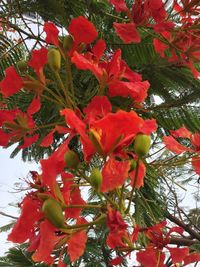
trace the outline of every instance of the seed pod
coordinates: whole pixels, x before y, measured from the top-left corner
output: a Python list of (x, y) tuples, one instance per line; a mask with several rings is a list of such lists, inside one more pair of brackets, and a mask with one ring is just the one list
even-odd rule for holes
[(50, 67), (53, 71), (58, 72), (60, 70), (61, 64), (61, 57), (60, 52), (56, 49), (53, 48), (49, 50), (48, 53), (48, 63)]
[(64, 159), (66, 164), (68, 168), (71, 168), (75, 169), (78, 165), (80, 161), (79, 162), (79, 158), (78, 156), (74, 151), (70, 150), (66, 152), (64, 156)]
[(146, 156), (149, 151), (151, 144), (151, 139), (149, 135), (142, 134), (138, 134), (135, 139), (134, 144), (134, 150), (136, 154), (140, 157)]
[(45, 216), (52, 224), (58, 228), (65, 228), (65, 220), (62, 209), (61, 205), (55, 200), (51, 198), (48, 198), (48, 199), (44, 201), (42, 208), (42, 212), (43, 211)]
[(20, 61), (19, 61), (16, 63), (17, 67), (20, 72), (25, 72), (27, 69), (27, 62), (22, 60)]
[(98, 168), (94, 168), (91, 173), (90, 178), (90, 180), (91, 184), (96, 191), (99, 192), (102, 182), (102, 180), (103, 178), (101, 173), (99, 169)]
[(74, 40), (72, 36), (71, 35), (67, 35), (67, 37), (66, 35), (63, 41), (63, 47), (65, 51), (68, 51), (72, 48)]

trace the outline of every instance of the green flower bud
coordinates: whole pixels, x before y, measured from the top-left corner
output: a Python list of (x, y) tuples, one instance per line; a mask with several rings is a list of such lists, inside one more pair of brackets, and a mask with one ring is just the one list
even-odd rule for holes
[(91, 184), (96, 191), (99, 192), (102, 182), (103, 177), (102, 176), (101, 172), (98, 168), (94, 168), (91, 173), (90, 178), (90, 180)]
[(48, 53), (48, 63), (50, 67), (53, 71), (58, 72), (60, 70), (61, 66), (61, 56), (60, 52), (56, 49), (53, 48), (49, 50)]
[(136, 169), (137, 164), (136, 160), (132, 159), (130, 161), (130, 171), (129, 169), (130, 172)]
[(135, 139), (134, 144), (134, 150), (136, 154), (140, 157), (142, 157), (148, 154), (151, 144), (151, 137), (148, 135), (142, 134), (138, 134)]
[(79, 162), (79, 158), (78, 156), (74, 151), (70, 150), (66, 152), (64, 156), (64, 158), (66, 165), (68, 168), (72, 168), (75, 169), (78, 165), (80, 161)]
[(42, 207), (42, 211), (43, 211), (45, 216), (52, 224), (58, 228), (65, 228), (65, 220), (62, 209), (61, 205), (55, 200), (51, 198), (50, 198), (46, 200), (45, 200)]
[(22, 60), (20, 61), (19, 61), (16, 63), (17, 67), (20, 72), (25, 72), (27, 69), (27, 62)]
[(71, 35), (67, 35), (67, 37), (66, 35), (63, 41), (63, 47), (65, 51), (68, 51), (72, 48), (74, 40), (72, 36)]

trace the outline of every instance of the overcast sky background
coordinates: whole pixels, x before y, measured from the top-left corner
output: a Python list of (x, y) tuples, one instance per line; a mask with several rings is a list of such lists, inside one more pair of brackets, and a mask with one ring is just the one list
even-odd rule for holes
[[(0, 148), (0, 211), (13, 216), (19, 216), (19, 210), (14, 206), (18, 204), (26, 192), (16, 193), (16, 187), (15, 183), (19, 183), (22, 182), (25, 187), (25, 183), (21, 179), (25, 178), (30, 170), (37, 170), (39, 166), (34, 163), (26, 163), (21, 160), (21, 153), (13, 159), (9, 158), (13, 148), (12, 146), (11, 148), (7, 149)], [(8, 233), (0, 233), (0, 257), (7, 250), (9, 246), (14, 245), (6, 240)], [(0, 227), (9, 223), (13, 220), (12, 219), (4, 216), (0, 215)]]

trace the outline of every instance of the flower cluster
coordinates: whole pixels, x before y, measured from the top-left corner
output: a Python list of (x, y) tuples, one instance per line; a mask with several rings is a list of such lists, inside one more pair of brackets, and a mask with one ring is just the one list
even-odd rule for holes
[[(10, 241), (18, 243), (29, 242), (28, 251), (32, 252), (32, 259), (36, 262), (43, 262), (49, 265), (53, 264), (55, 260), (55, 252), (59, 252), (58, 267), (64, 267), (63, 254), (67, 252), (72, 263), (83, 255), (90, 231), (101, 225), (105, 225), (108, 230), (105, 246), (125, 254), (110, 261), (110, 265), (116, 265), (121, 263), (124, 257), (137, 250), (137, 259), (141, 266), (155, 267), (164, 266), (165, 254), (162, 250), (166, 249), (170, 252), (173, 264), (185, 262), (183, 266), (200, 259), (198, 254), (189, 254), (189, 248), (173, 248), (169, 246), (172, 231), (182, 235), (182, 229), (173, 227), (166, 233), (166, 221), (150, 227), (143, 228), (129, 221), (132, 201), (136, 191), (143, 187), (146, 171), (146, 162), (145, 157), (148, 153), (151, 145), (151, 137), (158, 127), (154, 119), (143, 119), (134, 109), (134, 104), (128, 111), (115, 107), (112, 101), (115, 96), (130, 100), (135, 104), (141, 104), (146, 98), (150, 85), (148, 81), (143, 81), (142, 76), (130, 69), (122, 58), (120, 48), (110, 54), (106, 53), (106, 44), (102, 39), (98, 39), (98, 33), (94, 25), (85, 18), (81, 16), (71, 20), (68, 30), (69, 34), (61, 40), (57, 27), (51, 22), (44, 23), (44, 31), (46, 35), (46, 46), (32, 52), (30, 59), (25, 66), (18, 66), (18, 71), (13, 67), (6, 68), (5, 77), (0, 83), (1, 93), (5, 99), (19, 93), (21, 91), (34, 96), (25, 113), (16, 107), (11, 111), (3, 104), (0, 113), (0, 145), (4, 147), (17, 142), (22, 150), (34, 144), (44, 147), (50, 147), (54, 141), (54, 137), (57, 133), (62, 136), (62, 141), (49, 157), (40, 161), (41, 173), (31, 172), (31, 181), (28, 182), (31, 189), (20, 204), (21, 214), (8, 237)], [(167, 14), (161, 1), (135, 1), (131, 11), (127, 7), (123, 0), (119, 1), (110, 0), (117, 12), (125, 12), (130, 20), (127, 24), (114, 23), (115, 31), (125, 43), (141, 41), (137, 27), (146, 25), (163, 36), (163, 40), (154, 39), (154, 44), (157, 51), (163, 55), (168, 46), (172, 48), (174, 44), (181, 50), (180, 31), (165, 45), (166, 34), (171, 34), (176, 28), (167, 18)], [(72, 67), (81, 70), (89, 70), (98, 82), (98, 91), (82, 109), (77, 104), (75, 87), (74, 89)], [(46, 125), (50, 131), (44, 139), (40, 134), (40, 128), (44, 126), (34, 119), (44, 104), (43, 99), (54, 102), (58, 106), (59, 112), (59, 121), (54, 124)], [(173, 136), (190, 138), (195, 151), (199, 150), (199, 135), (191, 133), (185, 129), (173, 131)], [(176, 153), (189, 150), (177, 142), (173, 137), (165, 137), (164, 141), (167, 147)], [(81, 193), (83, 186), (90, 187), (99, 199), (99, 205), (86, 201)], [(51, 72), (59, 87), (53, 89), (48, 85), (52, 82), (46, 77), (46, 69)], [(75, 137), (78, 138), (80, 152), (70, 149), (70, 143)], [(88, 208), (95, 210), (95, 216), (83, 218), (82, 212)], [(142, 234), (146, 241), (146, 248), (139, 247), (139, 239)], [(60, 72), (62, 64), (66, 67), (65, 79), (62, 78)], [(193, 157), (193, 165), (197, 173), (200, 173), (197, 161)], [(94, 157), (98, 158), (99, 166), (94, 166)], [(153, 26), (149, 24), (149, 19), (155, 20)], [(182, 16), (188, 21), (187, 13), (183, 13)], [(175, 9), (181, 8), (176, 2)], [(191, 32), (193, 26), (191, 17)], [(183, 58), (185, 64), (187, 59)]]

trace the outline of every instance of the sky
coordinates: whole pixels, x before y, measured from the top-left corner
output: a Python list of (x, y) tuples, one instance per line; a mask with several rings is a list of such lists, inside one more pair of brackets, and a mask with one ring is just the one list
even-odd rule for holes
[[(14, 159), (10, 159), (10, 154), (13, 149), (13, 147), (6, 149), (0, 148), (0, 206), (0, 212), (2, 212), (14, 216), (19, 216), (18, 210), (15, 206), (19, 203), (22, 197), (24, 196), (25, 192), (17, 193), (15, 189), (16, 187), (15, 183), (19, 183), (21, 181), (24, 186), (25, 184), (23, 181), (19, 180), (25, 178), (30, 170), (37, 170), (39, 166), (34, 163), (26, 163), (21, 160), (21, 152)], [(0, 233), (0, 256), (2, 256), (4, 252), (8, 249), (8, 247), (13, 244), (7, 241), (6, 242), (7, 233)], [(13, 220), (12, 219), (4, 216), (0, 215), (0, 227), (9, 223)]]

